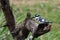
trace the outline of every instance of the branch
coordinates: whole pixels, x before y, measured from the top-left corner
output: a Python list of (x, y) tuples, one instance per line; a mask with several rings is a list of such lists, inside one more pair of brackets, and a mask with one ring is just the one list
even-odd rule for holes
[[(12, 33), (12, 32), (15, 28), (15, 21), (12, 11), (10, 7), (9, 0), (0, 0), (2, 9), (4, 13), (4, 15), (6, 19), (8, 27), (11, 33)], [(13, 33), (12, 35), (14, 36)]]

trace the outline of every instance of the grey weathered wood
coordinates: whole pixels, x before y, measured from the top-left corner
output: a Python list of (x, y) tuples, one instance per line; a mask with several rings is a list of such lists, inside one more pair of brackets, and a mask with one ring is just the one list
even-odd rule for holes
[[(29, 14), (27, 15), (27, 19), (26, 17), (25, 20), (20, 24), (22, 25), (16, 26), (14, 17), (12, 11), (10, 7), (9, 0), (0, 0), (2, 9), (4, 13), (6, 20), (7, 21), (6, 24), (8, 27), (14, 39), (15, 40), (26, 40), (24, 39), (28, 36), (29, 32), (31, 32), (34, 39), (34, 37), (37, 37), (46, 33), (50, 31), (51, 27), (51, 25), (47, 24), (47, 26), (44, 24), (41, 25), (40, 23), (39, 26), (36, 26), (36, 22), (34, 22), (30, 17), (32, 16)], [(33, 38), (32, 40), (34, 40)], [(16, 27), (17, 27), (17, 28), (16, 29)], [(33, 27), (33, 28), (32, 29), (32, 27)], [(33, 29), (34, 29), (34, 30), (33, 31)]]
[(10, 7), (9, 0), (0, 0), (0, 2), (4, 15), (6, 20), (6, 24), (8, 27), (13, 37), (15, 36), (13, 35), (12, 32), (15, 28), (15, 21), (12, 11)]

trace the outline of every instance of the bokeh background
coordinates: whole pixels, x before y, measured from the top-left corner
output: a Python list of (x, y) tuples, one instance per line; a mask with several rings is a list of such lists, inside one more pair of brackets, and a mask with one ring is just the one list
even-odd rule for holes
[[(25, 19), (27, 11), (28, 11), (29, 8), (31, 13), (31, 14), (33, 17), (35, 13), (36, 15), (36, 13), (40, 15), (42, 16), (40, 17), (42, 17), (48, 20), (48, 21), (52, 21), (53, 22), (52, 25), (51, 31), (37, 38), (34, 39), (37, 40), (60, 40), (60, 0), (10, 0), (10, 5), (14, 15), (16, 23), (19, 24)], [(1, 27), (2, 26), (3, 26), (6, 21), (3, 13), (1, 9), (1, 8), (0, 6), (0, 40), (4, 40), (2, 39), (9, 40), (13, 40), (12, 36), (11, 36), (10, 32), (7, 27)]]

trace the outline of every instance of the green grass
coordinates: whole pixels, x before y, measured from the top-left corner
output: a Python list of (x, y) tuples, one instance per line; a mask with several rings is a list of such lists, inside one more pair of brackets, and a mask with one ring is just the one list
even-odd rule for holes
[[(53, 5), (48, 4), (44, 4), (43, 3), (39, 4), (36, 4), (31, 6), (31, 7), (27, 5), (21, 5), (19, 8), (14, 5), (11, 5), (15, 18), (16, 23), (18, 24), (25, 19), (28, 8), (29, 10), (30, 8), (32, 16), (37, 13), (41, 15), (41, 16), (49, 21), (55, 22), (51, 24), (53, 25), (52, 26), (51, 31), (37, 38), (34, 39), (37, 40), (60, 40), (60, 23), (59, 25), (60, 21), (60, 10), (56, 9)], [(0, 28), (0, 39), (1, 40), (4, 38), (6, 38), (6, 40), (13, 40), (11, 35), (7, 27), (3, 28), (4, 27)], [(4, 19), (4, 15), (2, 11), (0, 11), (0, 27), (2, 26), (5, 21), (6, 23), (5, 17)]]

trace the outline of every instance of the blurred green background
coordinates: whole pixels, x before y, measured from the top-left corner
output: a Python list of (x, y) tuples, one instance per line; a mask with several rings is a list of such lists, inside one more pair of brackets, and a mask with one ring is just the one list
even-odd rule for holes
[[(51, 24), (53, 25), (52, 26), (51, 31), (37, 38), (34, 39), (37, 40), (60, 40), (60, 0), (10, 0), (10, 5), (14, 15), (16, 23), (19, 24), (21, 23), (19, 22), (21, 22), (25, 19), (27, 11), (28, 11), (29, 8), (33, 17), (35, 13), (36, 15), (36, 13), (42, 15), (40, 16), (48, 20), (49, 21), (55, 22)], [(6, 22), (4, 15), (1, 9), (1, 8), (0, 6), (0, 40), (6, 39), (7, 40), (13, 40), (13, 39), (7, 27), (1, 27), (3, 24), (4, 26), (4, 22)]]

